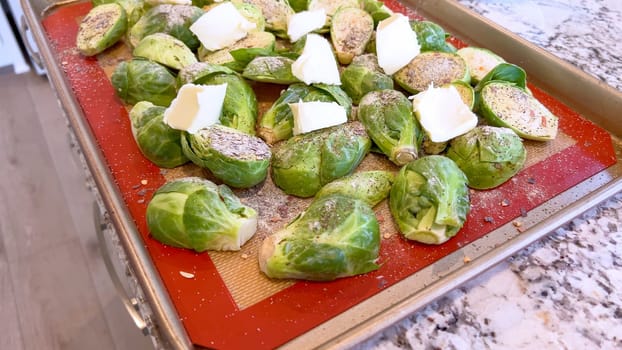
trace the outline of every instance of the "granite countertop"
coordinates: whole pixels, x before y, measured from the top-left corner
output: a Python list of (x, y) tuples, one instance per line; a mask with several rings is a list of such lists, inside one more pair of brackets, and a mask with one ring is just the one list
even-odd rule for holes
[[(525, 249), (485, 273), (450, 292), (431, 304), (357, 346), (358, 349), (514, 349), (520, 348), (563, 349), (622, 349), (622, 192), (607, 201)], [(622, 89), (622, 0), (457, 0), (462, 4), (551, 52), (617, 89)]]

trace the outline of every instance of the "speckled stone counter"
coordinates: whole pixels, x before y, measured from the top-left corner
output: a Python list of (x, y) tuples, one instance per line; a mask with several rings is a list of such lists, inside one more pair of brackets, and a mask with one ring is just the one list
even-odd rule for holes
[[(622, 349), (622, 192), (503, 262), (494, 268), (447, 294), (418, 312), (358, 345), (358, 349)], [(617, 89), (622, 90), (622, 0), (514, 0), (510, 1), (458, 0), (464, 5), (551, 52)]]

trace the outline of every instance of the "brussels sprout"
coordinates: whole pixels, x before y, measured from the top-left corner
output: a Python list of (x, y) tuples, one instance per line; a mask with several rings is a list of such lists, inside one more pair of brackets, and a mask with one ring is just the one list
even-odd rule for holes
[(346, 67), (342, 72), (340, 76), (342, 84), (342, 88), (352, 99), (353, 103), (358, 104), (363, 96), (370, 91), (389, 89), (394, 89), (393, 79), (389, 76), (383, 73), (382, 69), (378, 65), (376, 56), (373, 54), (365, 54), (360, 56), (355, 57), (351, 64)]
[(313, 201), (309, 207), (294, 221), (284, 228), (264, 240), (260, 249), (259, 258), (260, 269), (270, 278), (287, 278), (324, 281), (366, 273), (380, 268), (377, 262), (379, 256), (380, 236), (378, 222), (371, 208), (363, 202), (353, 198), (334, 194)]
[(127, 26), (128, 30), (132, 28), (137, 21), (142, 17), (146, 10), (146, 3), (142, 0), (117, 0), (113, 2), (115, 2), (122, 6), (126, 12), (127, 18)]
[(176, 70), (179, 70), (186, 66), (197, 62), (195, 55), (182, 41), (166, 33), (155, 33), (144, 37), (136, 46), (133, 51), (134, 56), (146, 58)]
[(406, 66), (395, 73), (394, 78), (397, 83), (408, 92), (415, 93), (425, 90), (431, 85), (438, 87), (456, 80), (470, 82), (470, 75), (466, 63), (462, 57), (454, 53), (429, 51), (420, 53)]
[(364, 124), (367, 132), (378, 147), (393, 163), (401, 166), (418, 158), (418, 152), (423, 135), (421, 128), (413, 113), (412, 103), (398, 90), (383, 90), (370, 92), (361, 99), (357, 115), (359, 120)]
[(209, 250), (239, 250), (244, 243), (254, 235), (257, 225), (257, 212), (253, 209), (242, 204), (232, 191), (225, 185), (217, 185), (205, 179), (195, 178), (184, 178), (167, 183), (158, 189), (149, 203), (146, 212), (147, 225), (152, 237), (162, 243), (177, 247), (192, 249), (198, 252)]
[(205, 12), (200, 8), (189, 5), (175, 5), (165, 4), (163, 5), (158, 5), (148, 10), (136, 23), (129, 31), (129, 42), (134, 48), (145, 36), (156, 33), (166, 33), (175, 37), (185, 43), (187, 47), (194, 51), (200, 44), (197, 38), (188, 28)]
[(291, 67), (294, 61), (292, 59), (280, 56), (264, 56), (255, 58), (245, 66), (242, 76), (250, 80), (262, 82), (287, 85), (299, 82), (299, 80), (292, 74)]
[[(275, 38), (273, 34), (268, 32), (249, 32), (247, 36), (226, 48), (212, 52), (205, 49), (201, 46), (198, 51), (199, 60), (205, 62), (222, 65), (231, 66), (230, 68), (241, 71), (249, 60), (258, 55), (268, 55), (274, 52)], [(247, 60), (241, 67), (231, 52), (235, 50), (248, 50), (253, 49), (254, 53), (252, 57)]]
[(374, 30), (374, 24), (371, 15), (359, 8), (351, 7), (345, 7), (336, 11), (332, 19), (330, 29), (331, 39), (338, 61), (342, 64), (349, 64), (355, 56), (363, 54)]
[(470, 209), (466, 176), (452, 160), (446, 157), (438, 155), (431, 155), (416, 160), (404, 166), (396, 177), (389, 196), (389, 205), (391, 213), (396, 222), (401, 233), (408, 239), (428, 244), (440, 244), (453, 237), (464, 224), (467, 215)]
[(462, 100), (467, 107), (472, 110), (475, 106), (475, 93), (474, 89), (470, 84), (463, 81), (455, 81), (448, 84), (453, 86), (458, 92)]
[(374, 0), (360, 0), (361, 8), (362, 8), (371, 15), (374, 21), (374, 28), (376, 28), (379, 22), (391, 16), (393, 12), (388, 8), (384, 4), (382, 1)]
[(77, 48), (84, 56), (93, 56), (102, 52), (116, 43), (125, 33), (127, 29), (127, 16), (123, 7), (116, 3), (108, 3), (92, 8), (82, 20), (79, 25), (76, 41)]
[(111, 82), (115, 89), (117, 94), (125, 103), (133, 105), (141, 101), (147, 101), (160, 106), (168, 106), (176, 96), (176, 78), (163, 66), (155, 62), (143, 59), (136, 58), (129, 61), (121, 62), (115, 69), (111, 77)]
[(323, 186), (315, 195), (315, 199), (317, 199), (338, 194), (358, 199), (366, 203), (371, 207), (373, 207), (388, 197), (392, 185), (395, 177), (394, 173), (387, 171), (376, 170), (374, 171), (366, 171), (354, 173), (333, 181)]
[(234, 0), (233, 3), (239, 3), (241, 2), (251, 4), (259, 8), (265, 18), (265, 29), (280, 37), (287, 37), (287, 26), (290, 16), (295, 12), (290, 6), (287, 0)]
[(177, 78), (177, 83), (180, 87), (186, 84), (191, 83), (197, 84), (201, 81), (204, 81), (209, 78), (209, 77), (218, 73), (229, 74), (236, 74), (233, 70), (224, 66), (212, 64), (204, 62), (197, 62), (184, 67), (179, 72)]
[(315, 10), (324, 9), (329, 19), (334, 16), (337, 11), (343, 8), (360, 8), (358, 0), (308, 0), (308, 10), (312, 11)]
[(554, 115), (534, 97), (523, 89), (511, 83), (500, 81), (491, 81), (483, 85), (481, 89), (478, 109), (482, 117), (494, 126), (508, 127), (514, 131), (521, 137), (532, 140), (547, 141), (556, 138), (558, 127), (558, 118)]
[(351, 99), (342, 89), (337, 86), (321, 84), (316, 84), (311, 86), (300, 83), (296, 83), (289, 86), (263, 115), (260, 122), (259, 136), (265, 140), (270, 144), (286, 139), (292, 136), (293, 122), (293, 116), (289, 103), (318, 101), (325, 102), (336, 102), (346, 109), (348, 117), (351, 112)]
[(307, 10), (308, 4), (308, 0), (290, 0), (288, 1), (290, 6), (293, 10), (295, 12), (301, 12)]
[(507, 181), (523, 167), (526, 157), (526, 150), (520, 138), (515, 132), (508, 128), (488, 126), (479, 126), (467, 133), (453, 139), (450, 143), (446, 156), (454, 161), (467, 177), (469, 187), (480, 189), (487, 189), (496, 187)]
[(448, 145), (449, 141), (434, 142), (426, 135), (424, 135), (424, 136), (421, 148), (426, 155), (436, 155), (440, 154), (445, 151)]
[(266, 178), (271, 156), (270, 148), (259, 138), (222, 125), (213, 125), (198, 131), (196, 134), (183, 133), (181, 143), (184, 154), (194, 163), (209, 170), (227, 185), (238, 188), (246, 188), (251, 187), (261, 182)]
[(516, 65), (508, 63), (501, 63), (496, 66), (483, 77), (475, 87), (476, 93), (479, 93), (484, 85), (491, 81), (502, 81), (514, 84), (516, 86), (527, 91), (527, 79), (526, 72), (520, 67)]
[(145, 101), (141, 101), (134, 105), (129, 114), (132, 133), (137, 144), (142, 154), (148, 159), (159, 167), (172, 168), (183, 164), (189, 161), (182, 151), (181, 144), (181, 132), (171, 128), (163, 122), (163, 117), (166, 107), (156, 106), (149, 102)]
[(234, 2), (234, 5), (239, 12), (244, 17), (250, 22), (254, 23), (257, 26), (251, 31), (256, 31), (261, 32), (265, 30), (265, 26), (266, 22), (262, 12), (260, 8), (254, 4), (241, 2)]
[(363, 125), (358, 122), (352, 122), (295, 136), (278, 144), (273, 148), (272, 171), (273, 182), (287, 193), (301, 197), (309, 197), (315, 195), (323, 185), (353, 172), (369, 151), (371, 146), (371, 141), (365, 132)]
[(418, 42), (421, 47), (421, 52), (429, 51), (448, 52), (456, 52), (455, 48), (446, 42), (446, 38), (448, 37), (443, 28), (434, 22), (426, 21), (411, 21), (411, 27), (417, 35)]
[(458, 50), (457, 53), (467, 62), (471, 76), (471, 83), (477, 84), (481, 80), (493, 69), (498, 65), (505, 62), (505, 60), (491, 51), (487, 49), (475, 47), (465, 47)]

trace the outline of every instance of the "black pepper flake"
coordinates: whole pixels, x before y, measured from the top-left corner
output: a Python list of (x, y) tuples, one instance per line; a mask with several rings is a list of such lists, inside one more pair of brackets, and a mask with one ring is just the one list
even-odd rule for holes
[(535, 184), (536, 183), (536, 179), (532, 177), (530, 177), (527, 179), (527, 183), (531, 184)]
[(139, 184), (132, 186), (132, 189), (137, 189), (141, 187), (141, 185)]
[(521, 217), (526, 217), (527, 215), (527, 211), (526, 209), (521, 207), (520, 209)]
[(485, 216), (484, 219), (485, 222), (490, 223), (494, 222), (494, 218), (490, 216)]
[(141, 190), (136, 193), (140, 196), (145, 196), (146, 194), (146, 190), (144, 189)]

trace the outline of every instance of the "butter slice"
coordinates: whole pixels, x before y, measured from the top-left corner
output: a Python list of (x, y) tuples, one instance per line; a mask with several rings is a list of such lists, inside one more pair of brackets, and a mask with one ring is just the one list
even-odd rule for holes
[(413, 101), (413, 109), (421, 125), (432, 142), (444, 142), (463, 134), (476, 127), (478, 120), (476, 116), (463, 101), (455, 87), (451, 85), (437, 88), (432, 86), (416, 95), (412, 97)]
[(186, 131), (193, 134), (199, 130), (208, 126), (219, 123), (219, 120), (227, 88), (227, 83), (219, 85), (204, 85), (186, 84), (181, 87), (176, 98), (172, 102), (170, 106), (165, 110), (163, 120), (168, 125), (174, 129)]
[(295, 77), (309, 85), (315, 83), (323, 83), (331, 85), (341, 85), (339, 72), (336, 60), (333, 53), (331, 45), (324, 37), (316, 34), (307, 34), (306, 41), (302, 53), (296, 61), (292, 65), (292, 72)]
[(219, 50), (231, 45), (237, 41), (247, 36), (248, 32), (256, 28), (256, 24), (249, 21), (239, 12), (231, 2), (225, 2), (213, 8), (204, 14), (189, 27), (190, 31), (195, 34), (205, 49), (212, 51)]
[(420, 53), (420, 45), (418, 42), (416, 33), (412, 29), (409, 22), (408, 17), (398, 13), (395, 13), (390, 17), (378, 23), (376, 35), (376, 50), (379, 64), (386, 74), (392, 75), (405, 66), (416, 56)]
[(302, 11), (290, 16), (288, 24), (288, 35), (291, 42), (296, 42), (305, 35), (324, 26), (327, 18), (325, 9), (322, 8), (317, 10)]
[(293, 114), (293, 134), (296, 135), (305, 133), (345, 123), (347, 122), (347, 114), (345, 108), (335, 102), (325, 102), (319, 101), (301, 102), (289, 104)]

